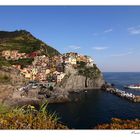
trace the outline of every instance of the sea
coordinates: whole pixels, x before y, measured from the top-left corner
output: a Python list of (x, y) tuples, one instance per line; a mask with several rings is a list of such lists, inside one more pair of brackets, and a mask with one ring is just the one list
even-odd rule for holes
[[(140, 103), (134, 103), (130, 101), (124, 99), (112, 94), (98, 90), (88, 90), (87, 92), (78, 94), (77, 95), (73, 94), (73, 98), (77, 98), (77, 100), (70, 102), (66, 103), (52, 104), (48, 105), (48, 110), (51, 112), (55, 112), (58, 117), (60, 122), (72, 129), (94, 129), (98, 124), (109, 123), (111, 122), (111, 118), (131, 119), (135, 119), (136, 118), (140, 119)], [(140, 84), (140, 73), (136, 72), (105, 72), (104, 74), (103, 72), (104, 78), (107, 82), (112, 83), (119, 89), (125, 90), (132, 93), (136, 95), (140, 95), (140, 90), (132, 90), (124, 89), (125, 84), (126, 85), (133, 84)]]

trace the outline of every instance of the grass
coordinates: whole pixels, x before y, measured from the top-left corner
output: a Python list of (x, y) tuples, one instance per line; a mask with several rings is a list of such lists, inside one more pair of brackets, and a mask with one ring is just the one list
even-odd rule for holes
[(63, 125), (59, 122), (59, 118), (57, 117), (55, 113), (52, 114), (48, 112), (46, 108), (47, 108), (47, 103), (40, 105), (39, 110), (37, 110), (34, 106), (28, 105), (20, 107), (14, 108), (11, 109), (11, 108), (1, 105), (0, 108), (0, 129), (68, 129), (67, 127)]

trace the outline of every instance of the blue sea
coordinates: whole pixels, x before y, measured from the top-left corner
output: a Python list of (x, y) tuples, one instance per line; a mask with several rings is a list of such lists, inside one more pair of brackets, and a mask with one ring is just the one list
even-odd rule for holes
[[(73, 97), (78, 99), (78, 101), (68, 102), (70, 103), (53, 104), (49, 105), (48, 108), (50, 112), (55, 112), (58, 116), (59, 117), (61, 122), (66, 125), (70, 128), (77, 129), (93, 129), (96, 125), (104, 123), (109, 123), (111, 119), (112, 118), (117, 117), (115, 118), (128, 119), (133, 119), (137, 118), (140, 119), (140, 103), (133, 103), (129, 101), (116, 96), (112, 94), (108, 93), (98, 90), (91, 90), (87, 92), (89, 93), (84, 94), (82, 93), (76, 96)], [(133, 93), (137, 95), (140, 95), (140, 90), (131, 90), (123, 89), (124, 85), (132, 84), (136, 84), (140, 83), (140, 73), (116, 72), (105, 72), (107, 73), (103, 73), (104, 77), (107, 82), (115, 84), (116, 87), (120, 89), (126, 90)]]

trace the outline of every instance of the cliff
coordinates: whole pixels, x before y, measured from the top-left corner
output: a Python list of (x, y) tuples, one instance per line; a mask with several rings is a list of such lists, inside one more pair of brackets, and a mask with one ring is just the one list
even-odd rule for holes
[(101, 72), (94, 63), (93, 67), (89, 67), (79, 68), (75, 69), (70, 66), (65, 68), (66, 75), (62, 81), (59, 86), (67, 90), (71, 91), (75, 90), (92, 89), (100, 89), (105, 82), (103, 76)]

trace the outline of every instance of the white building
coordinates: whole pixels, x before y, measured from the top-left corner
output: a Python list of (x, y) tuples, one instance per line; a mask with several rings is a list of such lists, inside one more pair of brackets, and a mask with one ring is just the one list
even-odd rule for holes
[(92, 67), (94, 63), (93, 59), (92, 58), (88, 56), (87, 58), (88, 62), (87, 60), (87, 66)]
[(77, 61), (75, 57), (71, 56), (70, 56), (68, 60), (69, 62), (69, 64), (76, 65), (77, 63)]
[(48, 75), (50, 73), (50, 69), (46, 69), (46, 70), (45, 74)]
[(59, 73), (61, 74), (57, 75), (57, 83), (62, 81), (62, 80), (66, 74), (64, 73)]

